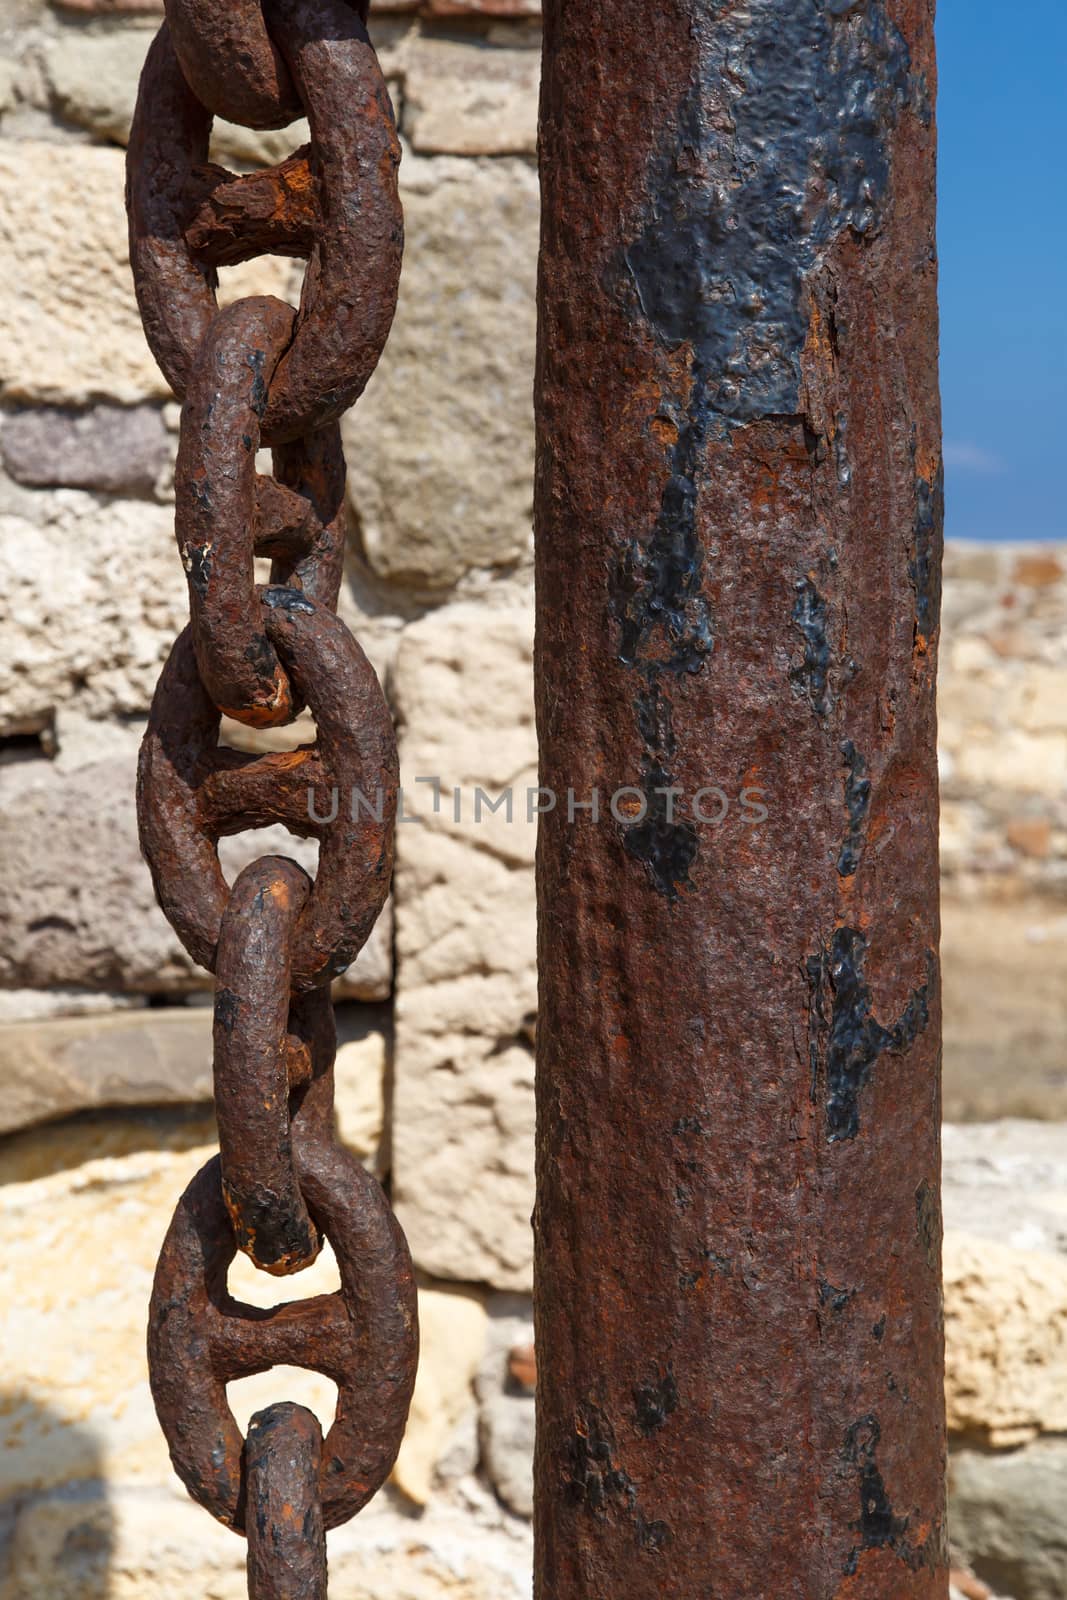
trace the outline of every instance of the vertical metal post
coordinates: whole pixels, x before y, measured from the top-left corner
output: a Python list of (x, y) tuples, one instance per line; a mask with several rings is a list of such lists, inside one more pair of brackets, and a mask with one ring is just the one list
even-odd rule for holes
[(937, 364), (933, 0), (546, 0), (537, 483), (538, 711), (547, 811), (538, 860), (541, 983), (538, 1077), (537, 1326), (540, 1377), (536, 1531), (538, 1600), (928, 1599), (947, 1595), (940, 1288), (938, 882), (934, 699), (942, 505)]

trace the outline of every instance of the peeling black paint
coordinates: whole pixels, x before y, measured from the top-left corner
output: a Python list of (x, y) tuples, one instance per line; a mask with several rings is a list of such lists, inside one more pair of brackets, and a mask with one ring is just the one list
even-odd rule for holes
[(860, 1544), (849, 1553), (844, 1566), (845, 1575), (852, 1575), (857, 1569), (859, 1557), (866, 1549), (891, 1548), (911, 1564), (906, 1553), (908, 1547), (903, 1543), (908, 1527), (908, 1519), (895, 1516), (875, 1457), (881, 1436), (880, 1426), (875, 1416), (866, 1416), (850, 1426), (846, 1435), (844, 1451), (847, 1462), (859, 1473), (860, 1518), (850, 1526), (860, 1536)]
[(941, 598), (941, 553), (944, 518), (944, 469), (940, 467), (932, 484), (919, 477), (916, 482), (916, 509), (914, 531), (914, 553), (908, 567), (909, 578), (915, 592), (915, 631), (916, 643), (929, 641), (936, 631), (940, 620)]
[(614, 1461), (615, 1443), (613, 1431), (598, 1406), (584, 1405), (576, 1422), (574, 1434), (569, 1441), (564, 1468), (564, 1478), (570, 1494), (594, 1513), (602, 1512), (613, 1503), (632, 1509), (636, 1502), (636, 1489), (628, 1474), (617, 1466)]
[(820, 1307), (831, 1310), (834, 1314), (839, 1314), (846, 1309), (855, 1292), (849, 1289), (836, 1287), (821, 1277), (818, 1281), (818, 1295)]
[(884, 1312), (872, 1327), (872, 1336), (877, 1342), (881, 1342), (885, 1333), (887, 1322), (887, 1318)]
[(612, 587), (612, 607), (619, 626), (619, 660), (638, 670), (643, 681), (634, 705), (645, 750), (641, 784), (647, 807), (645, 819), (624, 832), (626, 851), (643, 863), (655, 888), (672, 901), (690, 880), (690, 870), (698, 850), (698, 833), (691, 821), (671, 817), (667, 795), (656, 792), (674, 787), (668, 763), (674, 751), (670, 701), (662, 686), (662, 676), (698, 673), (713, 648), (710, 612), (702, 592), (703, 562), (696, 526), (698, 479), (706, 444), (705, 378), (694, 373), (689, 415), (674, 445), (658, 518), (649, 542), (630, 541), (624, 545)]
[(255, 349), (246, 356), (245, 360), (253, 375), (253, 379), (249, 399), (250, 407), (261, 420), (265, 412), (269, 396), (268, 385), (263, 375), (266, 356), (263, 350)]
[[(895, 1025), (884, 1028), (872, 1014), (872, 995), (863, 973), (869, 948), (865, 936), (855, 928), (837, 928), (827, 949), (807, 961), (809, 989), (809, 1054), (812, 1073), (812, 1099), (817, 1103), (821, 1095), (825, 1100), (827, 1137), (832, 1142), (854, 1139), (860, 1130), (859, 1099), (881, 1055), (904, 1053), (929, 1023), (929, 993), (934, 969), (933, 954), (927, 954), (928, 981), (914, 990)], [(831, 1016), (825, 1016), (828, 1001)]]
[(272, 683), (278, 664), (275, 652), (265, 634), (258, 632), (253, 635), (242, 653), (243, 658), (252, 666), (258, 677), (266, 683)]
[(886, 135), (916, 95), (907, 44), (878, 0), (765, 0), (759, 5), (714, 11), (698, 31), (699, 72), (673, 123), (675, 138), (653, 158), (647, 186), (654, 199), (650, 214), (626, 253), (625, 267), (639, 312), (671, 350), (692, 345), (695, 370), (704, 374), (702, 401), (722, 426), (800, 411), (800, 359), (809, 327), (804, 281), (829, 245), (847, 228), (862, 236), (876, 231), (891, 178)]
[(843, 1453), (846, 1464), (859, 1474), (860, 1516), (850, 1527), (860, 1540), (847, 1555), (843, 1567), (844, 1576), (852, 1576), (857, 1570), (861, 1556), (868, 1550), (889, 1549), (913, 1572), (925, 1567), (934, 1569), (938, 1563), (940, 1548), (940, 1529), (932, 1530), (920, 1545), (915, 1545), (906, 1538), (912, 1519), (894, 1512), (877, 1459), (877, 1453), (881, 1438), (881, 1428), (876, 1416), (866, 1415), (852, 1424), (846, 1432)]
[(212, 575), (212, 554), (210, 545), (187, 544), (183, 549), (184, 563), (189, 582), (192, 587), (201, 600), (206, 598)]
[(841, 746), (841, 752), (847, 769), (844, 787), (845, 804), (848, 817), (848, 831), (838, 859), (837, 870), (842, 878), (853, 876), (857, 871), (862, 857), (871, 796), (871, 784), (866, 774), (866, 763), (851, 741), (845, 741)]
[(665, 1521), (647, 1521), (643, 1515), (638, 1513), (635, 1519), (635, 1529), (636, 1541), (639, 1547), (650, 1552), (657, 1553), (668, 1547), (673, 1540), (673, 1532)]
[[(568, 1494), (595, 1516), (621, 1516), (632, 1523), (636, 1548), (653, 1555), (663, 1552), (673, 1540), (673, 1532), (667, 1523), (649, 1516), (638, 1502), (637, 1487), (627, 1472), (617, 1465), (615, 1435), (610, 1423), (599, 1406), (587, 1403), (580, 1407), (573, 1434), (568, 1441), (563, 1468), (563, 1480)], [(667, 1404), (669, 1413), (675, 1409), (678, 1397), (670, 1373), (656, 1382), (662, 1391), (656, 1404)], [(635, 1401), (643, 1391), (639, 1388), (635, 1393)]]
[[(659, 514), (648, 538), (627, 540), (611, 581), (611, 605), (619, 627), (619, 660), (642, 673), (640, 700), (660, 697), (662, 676), (698, 673), (714, 648), (713, 622), (705, 589), (705, 559), (697, 531), (697, 510), (709, 439), (761, 416), (796, 414), (800, 409), (801, 363), (810, 317), (805, 281), (827, 247), (847, 227), (862, 235), (876, 230), (890, 177), (885, 135), (913, 94), (908, 48), (877, 0), (765, 0), (764, 5), (731, 12), (719, 7), (698, 34), (699, 70), (674, 123), (672, 140), (654, 155), (648, 177), (649, 212), (616, 268), (613, 289), (669, 350), (690, 349), (689, 394), (674, 401), (678, 432), (668, 458)], [(626, 836), (626, 849), (644, 864), (656, 890), (673, 900), (689, 881), (699, 842), (693, 826), (670, 821), (655, 788), (671, 786), (670, 766), (646, 738), (644, 786), (650, 815)], [(829, 710), (825, 602), (802, 584), (793, 617), (805, 638), (805, 663), (799, 671), (818, 716)]]
[(628, 667), (644, 663), (653, 678), (662, 670), (675, 673), (699, 671), (714, 647), (708, 605), (702, 593), (703, 557), (696, 529), (696, 508), (708, 434), (708, 372), (694, 363), (688, 411), (670, 455), (668, 477), (662, 495), (660, 511), (650, 539), (645, 543), (632, 541), (623, 548), (614, 589), (620, 631), (619, 658)]
[(206, 474), (201, 477), (190, 476), (188, 480), (188, 487), (198, 510), (208, 516), (212, 515), (214, 509), (210, 479)]
[(265, 604), (272, 609), (290, 613), (301, 613), (312, 614), (315, 608), (312, 602), (308, 601), (301, 590), (283, 586), (273, 586), (264, 590), (262, 597)]
[(690, 869), (698, 852), (697, 829), (690, 820), (668, 816), (668, 799), (664, 791), (672, 786), (670, 775), (660, 766), (645, 767), (642, 784), (647, 810), (642, 821), (627, 827), (624, 834), (624, 843), (629, 854), (644, 865), (657, 889), (670, 900), (677, 899), (680, 888), (690, 883)]
[(214, 1004), (214, 1021), (228, 1033), (232, 1033), (238, 1017), (239, 1003), (237, 995), (227, 988), (220, 987), (216, 989)]
[(637, 1426), (642, 1435), (650, 1436), (664, 1425), (677, 1408), (679, 1403), (678, 1386), (673, 1372), (670, 1367), (651, 1381), (634, 1387), (634, 1396)]
[(645, 748), (640, 783), (646, 811), (641, 821), (625, 826), (622, 839), (628, 853), (643, 864), (654, 887), (669, 900), (676, 900), (681, 889), (690, 883), (690, 870), (698, 850), (698, 832), (692, 821), (677, 813), (667, 792), (674, 787), (669, 765), (676, 751), (670, 700), (660, 687), (658, 663), (649, 662), (642, 665), (644, 685), (635, 702), (638, 729)]
[(810, 576), (796, 582), (796, 598), (792, 613), (792, 620), (804, 639), (804, 661), (791, 669), (790, 679), (803, 688), (817, 716), (824, 718), (831, 708), (829, 684), (830, 649), (827, 631), (827, 605)]

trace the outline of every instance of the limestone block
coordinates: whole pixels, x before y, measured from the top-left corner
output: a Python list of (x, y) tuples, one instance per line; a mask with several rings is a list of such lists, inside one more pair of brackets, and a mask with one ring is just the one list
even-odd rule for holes
[(1055, 668), (1036, 665), (1027, 673), (1021, 709), (1021, 723), (1027, 731), (1038, 734), (1061, 731), (1067, 728), (1067, 668)]
[[(70, 144), (58, 155), (54, 143), (22, 141), (0, 148), (0, 319), (6, 330), (0, 360), (0, 393), (6, 398), (80, 403), (107, 396), (127, 404), (168, 392), (144, 341), (129, 272), (124, 203), (124, 162), (120, 151)], [(34, 196), (33, 206), (25, 204), (26, 193)]]
[(1010, 1119), (971, 1126), (944, 1126), (945, 1290), (949, 1427), (957, 1434), (998, 1447), (1010, 1447), (1037, 1435), (1067, 1430), (1067, 1126)]
[(1067, 1124), (1007, 1118), (993, 1122), (963, 1125), (946, 1123), (943, 1129), (943, 1191), (946, 1228), (952, 1232), (990, 1239), (1001, 1247), (1046, 1253), (1067, 1261)]
[[(148, 1391), (144, 1326), (156, 1258), (178, 1197), (203, 1163), (217, 1153), (211, 1118), (162, 1120), (111, 1120), (103, 1125), (64, 1125), (20, 1134), (0, 1149), (0, 1216), (11, 1237), (0, 1273), (4, 1314), (0, 1322), (0, 1359), (8, 1401), (0, 1410), (0, 1500), (97, 1476), (163, 1483), (170, 1477), (166, 1447), (158, 1433)], [(283, 1397), (308, 1405), (328, 1424), (336, 1402), (336, 1386), (318, 1374), (277, 1369), (234, 1383), (228, 1392), (232, 1408), (242, 1428), (257, 1408)], [(336, 1260), (327, 1246), (314, 1266), (282, 1286), (240, 1255), (229, 1272), (229, 1288), (241, 1300), (261, 1307), (334, 1290), (338, 1283)], [(75, 1323), (80, 1333), (75, 1347), (69, 1331)]]
[(337, 1019), (339, 1043), (335, 1065), (335, 1109), (337, 1137), (362, 1160), (374, 1167), (380, 1166), (386, 1114), (385, 1089), (387, 1046), (383, 1026), (387, 1021), (380, 1008), (346, 1006), (338, 1011)]
[[(43, 759), (0, 767), (0, 804), (6, 819), (0, 838), (0, 987), (17, 988), (61, 986), (150, 993), (182, 993), (210, 988), (210, 977), (195, 966), (156, 904), (147, 867), (140, 856), (134, 801), (138, 729), (132, 728), (102, 759), (71, 770)], [(261, 854), (276, 853), (292, 856), (314, 874), (318, 847), (277, 827), (227, 838), (219, 855), (229, 881)], [(344, 976), (343, 998), (384, 999), (391, 987), (390, 913), (387, 908), (367, 946)]]
[[(98, 33), (65, 32), (49, 46), (45, 59), (45, 70), (54, 109), (64, 118), (100, 137), (127, 144), (135, 106), (139, 77), (154, 30), (143, 25), (129, 24)], [(276, 163), (309, 139), (308, 124), (302, 119), (282, 130), (252, 130), (218, 119), (212, 131), (212, 158), (221, 162), (232, 161), (254, 165)], [(139, 0), (135, 0), (136, 9), (146, 9)]]
[[(0, 1080), (5, 1085), (0, 1107), (0, 1134), (87, 1109), (210, 1102), (212, 1095), (212, 1011), (209, 1005), (125, 1008), (107, 1012), (89, 1010), (77, 1015), (0, 1023)], [(386, 1016), (381, 1008), (351, 1005), (339, 1008), (336, 1071), (337, 1137), (371, 1166), (379, 1163), (385, 1122)]]
[(436, 1468), (462, 1418), (474, 1409), (473, 1380), (483, 1358), (487, 1320), (483, 1296), (469, 1291), (424, 1288), (419, 1291), (420, 1352), (418, 1373), (406, 1434), (393, 1474), (393, 1482), (410, 1499), (422, 1507), (430, 1501)]
[(122, 407), (103, 405), (79, 412), (47, 407), (18, 413), (6, 421), (0, 434), (0, 452), (5, 468), (18, 483), (35, 487), (50, 486), (81, 488), (107, 494), (151, 496), (171, 455), (171, 442), (159, 407), (149, 406)]
[[(130, 276), (124, 196), (124, 159), (122, 151), (70, 142), (58, 153), (54, 142), (22, 140), (0, 147), (0, 322), (6, 333), (0, 352), (0, 398), (79, 405), (102, 398), (129, 404), (169, 393), (145, 342)], [(252, 293), (290, 294), (299, 277), (294, 264), (271, 256), (230, 270), (223, 278), (223, 301)], [(97, 42), (79, 33), (70, 44), (92, 84), (97, 68), (89, 46)], [(148, 34), (135, 30), (142, 51)]]
[(351, 502), (358, 516), (364, 553), (373, 572), (388, 582), (430, 592), (455, 584), (469, 569), (511, 567), (527, 555), (531, 541), (533, 449), (532, 406), (538, 206), (537, 174), (520, 159), (474, 160), (408, 155), (400, 166), (407, 239), (398, 311), (384, 359), (344, 424)]
[(1019, 554), (1012, 565), (1012, 579), (1017, 585), (1035, 588), (1053, 587), (1061, 584), (1067, 570), (1060, 559), (1060, 554), (1053, 549), (1038, 547)]
[(163, 0), (53, 0), (53, 4), (61, 11), (105, 17), (114, 15), (139, 14), (159, 16), (163, 11)]
[[(533, 1457), (535, 1426), (535, 1403), (529, 1357), (534, 1342), (532, 1303), (525, 1297), (496, 1295), (489, 1302), (490, 1323), (486, 1354), (475, 1383), (479, 1401), (482, 1463), (486, 1475), (502, 1502), (518, 1515), (529, 1518), (533, 1510)], [(522, 1351), (521, 1377), (516, 1377), (515, 1351)]]
[(34, 515), (0, 514), (0, 579), (9, 604), (0, 669), (0, 729), (47, 724), (58, 707), (74, 703), (88, 717), (146, 713), (163, 662), (188, 613), (185, 580), (174, 544), (173, 513), (165, 507), (124, 500), (104, 507), (90, 495), (72, 490), (32, 496)]
[(975, 1572), (1000, 1594), (1019, 1600), (1062, 1600), (1067, 1591), (1067, 1441), (1042, 1440), (1015, 1451), (991, 1454), (976, 1450), (962, 1450), (951, 1455), (949, 1471), (949, 1523), (954, 1543), (964, 1551)]
[(87, 1108), (211, 1100), (211, 1012), (206, 1008), (179, 1007), (126, 1010), (115, 1013), (0, 1026), (0, 1081), (5, 1086), (0, 1102), (0, 1133)]
[(424, 154), (486, 155), (497, 154), (536, 154), (540, 59), (538, 49), (497, 47), (481, 41), (453, 41), (421, 36), (405, 55), (403, 129), (414, 149)]
[(1030, 733), (1015, 726), (1002, 729), (975, 731), (964, 741), (957, 757), (959, 777), (965, 782), (979, 786), (998, 787), (1004, 785), (1005, 775), (1010, 773), (1010, 788), (1021, 793), (1059, 798), (1067, 787), (1067, 734), (1060, 732)]
[(424, 14), (437, 17), (482, 15), (513, 19), (541, 15), (541, 0), (424, 0), (423, 7)]
[(17, 66), (15, 62), (4, 57), (0, 57), (0, 119), (16, 105), (16, 92)]
[(142, 997), (97, 991), (57, 988), (45, 989), (0, 989), (0, 1024), (4, 1025), (67, 1017), (80, 1017), (110, 1013), (116, 1010), (144, 1006)]
[[(28, 1145), (25, 1136), (15, 1150), (0, 1152), (0, 1208), (7, 1245), (2, 1266), (4, 1316), (0, 1324), (0, 1361), (7, 1398), (0, 1418), (0, 1501), (101, 1475), (168, 1481), (168, 1457), (158, 1433), (148, 1388), (144, 1339), (145, 1317), (155, 1260), (173, 1207), (185, 1185), (213, 1151), (209, 1145), (101, 1156), (23, 1179), (19, 1170), (35, 1150), (55, 1151), (55, 1143), (42, 1137)], [(61, 1154), (77, 1162), (78, 1144)]]
[(952, 1121), (987, 1121), (1003, 1116), (1067, 1120), (1067, 920), (1062, 905), (1034, 894), (1004, 900), (991, 893), (967, 898), (946, 891), (943, 897), (944, 1076), (945, 1116)]
[(1067, 1432), (1067, 1260), (1042, 1252), (1009, 1248), (985, 1238), (948, 1233), (945, 1242), (945, 1311), (947, 1351), (946, 1393), (950, 1431), (985, 1439), (995, 1447), (1018, 1444), (1043, 1432)]
[[(525, 1290), (530, 1282), (534, 1104), (532, 1034), (536, 1003), (534, 888), (531, 864), (535, 832), (521, 806), (526, 787), (536, 781), (530, 661), (530, 610), (458, 606), (436, 613), (405, 631), (398, 654), (393, 687), (401, 731), (401, 778), (421, 819), (398, 829), (396, 1044), (393, 1169), (394, 1197), (419, 1267), (436, 1276)], [(476, 819), (473, 801), (477, 785), (496, 798), (510, 785), (517, 800), (511, 824), (503, 811)], [(441, 779), (442, 809), (434, 815), (430, 788), (413, 784), (417, 776)], [(460, 822), (452, 807), (456, 788), (460, 797)]]
[(430, 18), (483, 17), (512, 21), (541, 16), (541, 0), (371, 0), (371, 12), (416, 14)]

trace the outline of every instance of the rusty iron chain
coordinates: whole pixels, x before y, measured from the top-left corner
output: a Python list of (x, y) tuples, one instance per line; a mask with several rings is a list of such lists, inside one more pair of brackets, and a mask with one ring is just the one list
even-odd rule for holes
[[(380, 685), (361, 648), (335, 614), (343, 564), (345, 468), (338, 423), (377, 365), (395, 309), (402, 245), (397, 133), (362, 0), (166, 0), (166, 18), (147, 54), (130, 141), (127, 186), (131, 262), (147, 341), (182, 405), (176, 484), (176, 531), (192, 612), (157, 685), (138, 769), (139, 836), (161, 906), (192, 957), (215, 975), (214, 1078), (221, 1155), (201, 1170), (180, 1200), (158, 1263), (148, 1322), (152, 1393), (175, 1468), (193, 1498), (246, 1539), (252, 1600), (317, 1600), (326, 1593), (325, 1530), (354, 1516), (383, 1483), (398, 1452), (414, 1382), (418, 1330), (409, 1251), (380, 1186), (333, 1138), (333, 1073), (336, 1039), (329, 984), (357, 955), (384, 904), (391, 875), (398, 772), (395, 734)], [(283, 1364), (318, 1370), (338, 1384), (337, 1414), (325, 1437), (309, 1411), (282, 1403), (257, 1414), (244, 1441), (227, 1403), (226, 1383)], [(316, 1259), (325, 1237), (335, 1249), (341, 1290), (264, 1310), (237, 1303), (226, 1284), (238, 1248), (269, 1274), (295, 1273)], [(306, 113), (311, 141), (275, 168), (239, 176), (208, 163), (213, 116), (256, 128), (284, 127)], [(217, 307), (217, 269), (268, 252), (307, 260), (299, 310), (267, 295)], [(228, 887), (217, 856), (221, 836), (277, 823), (320, 842), (315, 882), (291, 859), (264, 856)], [(259, 728), (289, 723), (305, 704), (316, 720), (317, 742), (292, 752), (252, 756), (218, 745), (222, 714)], [(309, 792), (378, 795), (376, 806), (341, 807), (327, 823), (314, 819)], [(271, 559), (270, 584), (255, 584), (254, 557)], [(256, 473), (259, 447), (271, 447), (273, 475)]]

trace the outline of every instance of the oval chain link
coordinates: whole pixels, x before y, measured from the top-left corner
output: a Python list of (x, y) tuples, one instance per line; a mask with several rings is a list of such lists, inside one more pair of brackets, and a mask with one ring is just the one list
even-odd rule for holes
[[(417, 1353), (416, 1293), (408, 1248), (378, 1183), (334, 1140), (333, 1073), (336, 1038), (328, 985), (362, 948), (389, 892), (398, 778), (395, 734), (378, 680), (361, 649), (335, 614), (343, 566), (345, 468), (337, 419), (362, 391), (382, 352), (395, 307), (402, 243), (397, 133), (382, 74), (366, 30), (366, 0), (166, 0), (166, 18), (147, 54), (129, 148), (127, 189), (131, 261), (147, 342), (183, 405), (176, 477), (176, 537), (189, 588), (191, 623), (175, 643), (156, 690), (138, 770), (139, 835), (160, 904), (194, 960), (216, 974), (213, 1070), (221, 1155), (200, 1171), (180, 1201), (161, 1253), (149, 1313), (149, 1365), (153, 1396), (176, 1470), (193, 1498), (248, 1539), (248, 1583), (252, 1600), (320, 1600), (326, 1593), (325, 1530), (356, 1514), (384, 1482), (399, 1449), (414, 1382)], [(280, 1365), (312, 1368), (338, 1384), (338, 1410), (326, 1436), (305, 1409), (280, 1402), (255, 1416), (244, 1441), (226, 1401), (227, 1382)], [(338, 1258), (341, 1291), (264, 1310), (238, 1303), (227, 1290), (227, 1270), (238, 1248), (269, 1274), (297, 1272), (315, 1259), (327, 1238)], [(284, 127), (306, 113), (311, 142), (269, 170), (237, 176), (207, 162), (213, 116), (260, 128)], [(269, 296), (217, 308), (217, 269), (268, 252), (307, 260), (299, 310)], [(221, 836), (278, 822), (321, 845), (315, 882), (287, 857), (262, 857), (228, 887), (217, 856)], [(262, 757), (219, 747), (222, 714), (261, 728), (288, 723), (306, 703), (316, 721), (316, 743)], [(271, 584), (256, 586), (255, 557), (271, 558)], [(256, 472), (259, 446), (271, 446), (273, 473)]]

